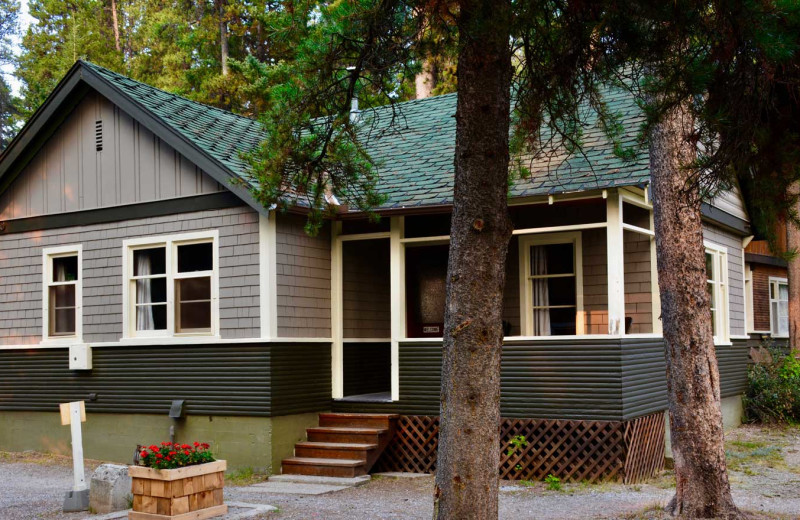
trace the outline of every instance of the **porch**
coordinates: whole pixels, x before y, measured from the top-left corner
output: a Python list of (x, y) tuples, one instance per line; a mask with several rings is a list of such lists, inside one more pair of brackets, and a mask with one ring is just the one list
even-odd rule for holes
[[(584, 344), (618, 344), (620, 339), (650, 340), (660, 337), (659, 313), (651, 207), (645, 189), (629, 188), (517, 201), (510, 210), (515, 230), (508, 251), (503, 321), (505, 340), (504, 358), (513, 357), (513, 349), (522, 344), (565, 349), (559, 354), (577, 365), (552, 378), (537, 369), (536, 380), (550, 389), (550, 395), (565, 404), (560, 408), (566, 417), (576, 414), (570, 407), (599, 399), (597, 411), (604, 409), (609, 373), (602, 373), (606, 359), (581, 349)], [(439, 351), (443, 330), (450, 213), (443, 212), (388, 217), (375, 224), (360, 220), (334, 221), (332, 237), (332, 396), (337, 406), (349, 407), (350, 402), (396, 409), (404, 399), (400, 389), (413, 387), (420, 377), (428, 381), (419, 363), (404, 368), (400, 357), (412, 352)], [(576, 388), (589, 391), (589, 395), (568, 397)], [(572, 387), (570, 383), (583, 377), (585, 386)], [(522, 380), (531, 379), (532, 373), (520, 373)], [(430, 404), (438, 409), (438, 395)]]

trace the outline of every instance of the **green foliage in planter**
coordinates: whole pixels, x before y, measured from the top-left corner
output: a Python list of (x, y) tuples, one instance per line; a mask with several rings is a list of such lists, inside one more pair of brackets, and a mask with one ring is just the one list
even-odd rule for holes
[(207, 443), (194, 442), (193, 445), (167, 442), (163, 442), (158, 445), (152, 445), (148, 447), (143, 447), (139, 455), (141, 465), (156, 469), (171, 469), (207, 463), (215, 461)]
[(745, 413), (747, 421), (768, 423), (779, 422), (796, 423), (800, 422), (800, 361), (790, 353), (788, 354), (779, 349), (771, 347), (767, 349), (769, 353), (750, 367), (748, 371), (748, 385), (744, 399)]

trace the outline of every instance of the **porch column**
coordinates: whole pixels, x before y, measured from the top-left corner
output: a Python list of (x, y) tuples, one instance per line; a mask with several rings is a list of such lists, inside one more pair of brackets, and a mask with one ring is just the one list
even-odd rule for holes
[(621, 195), (615, 190), (609, 190), (607, 198), (607, 263), (608, 285), (608, 333), (612, 335), (624, 335), (625, 323), (624, 276), (624, 249), (621, 204)]
[[(660, 291), (658, 282), (657, 255), (655, 236), (650, 237), (650, 254), (651, 276), (651, 289), (652, 301), (651, 305), (652, 313), (652, 332), (655, 334), (662, 334), (663, 330), (661, 318), (661, 310)], [(650, 210), (650, 230), (654, 232), (654, 217), (652, 207)]]
[(399, 400), (399, 340), (405, 337), (406, 316), (405, 289), (405, 258), (403, 246), (401, 240), (404, 235), (404, 216), (391, 217), (390, 226), (390, 287), (391, 303), (390, 307), (391, 315), (391, 399), (395, 401)]
[(340, 237), (342, 226), (341, 221), (333, 221), (331, 232), (331, 325), (332, 351), (331, 355), (332, 385), (332, 398), (340, 400), (343, 396), (343, 320), (342, 309), (343, 305), (342, 284), (342, 242)]

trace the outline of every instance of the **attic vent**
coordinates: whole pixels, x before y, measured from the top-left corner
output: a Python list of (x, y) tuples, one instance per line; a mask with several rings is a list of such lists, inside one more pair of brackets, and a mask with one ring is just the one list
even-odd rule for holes
[(99, 152), (103, 150), (103, 127), (102, 120), (97, 120), (95, 124), (95, 131), (96, 151)]

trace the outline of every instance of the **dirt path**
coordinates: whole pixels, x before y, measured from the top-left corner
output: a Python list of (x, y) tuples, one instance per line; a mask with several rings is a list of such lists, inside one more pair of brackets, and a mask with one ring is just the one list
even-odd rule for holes
[[(746, 426), (731, 433), (727, 438), (728, 456), (735, 499), (739, 506), (749, 511), (765, 513), (762, 518), (800, 519), (800, 428), (777, 430)], [(627, 486), (616, 483), (594, 485), (564, 484), (559, 491), (549, 490), (542, 482), (527, 486), (523, 483), (502, 482), (500, 498), (500, 518), (510, 520), (533, 519), (640, 519), (663, 518), (656, 510), (671, 498), (673, 491), (673, 477), (670, 471), (657, 479), (641, 486)], [(242, 486), (227, 486), (226, 499), (231, 501), (272, 504), (280, 511), (259, 517), (265, 520), (303, 519), (338, 520), (381, 519), (397, 520), (430, 518), (433, 478), (419, 479), (377, 478), (365, 486), (327, 495), (305, 496), (246, 492)], [(70, 520), (87, 517), (82, 514), (64, 515), (60, 510), (63, 493), (71, 483), (69, 459), (31, 454), (0, 454), (0, 520), (65, 518)]]

